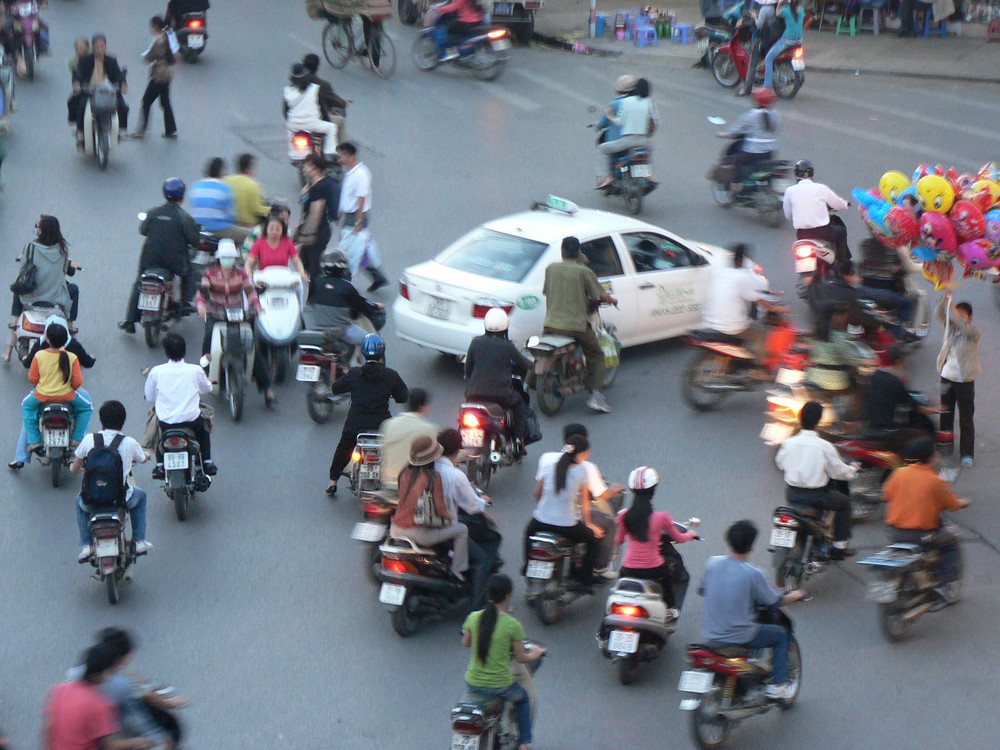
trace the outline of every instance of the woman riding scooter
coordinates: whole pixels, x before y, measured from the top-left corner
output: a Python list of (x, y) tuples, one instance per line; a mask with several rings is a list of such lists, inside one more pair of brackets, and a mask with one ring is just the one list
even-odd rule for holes
[(755, 107), (745, 113), (729, 130), (719, 133), (719, 137), (734, 139), (733, 143), (727, 151), (727, 156), (731, 159), (737, 170), (737, 179), (742, 185), (740, 191), (733, 198), (743, 198), (747, 193), (746, 180), (753, 172), (756, 165), (773, 158), (777, 136), (780, 128), (780, 116), (772, 108), (777, 96), (771, 88), (758, 88), (753, 91), (752, 96)]
[(434, 9), (441, 15), (433, 29), (432, 35), (438, 46), (439, 54), (439, 62), (446, 62), (459, 57), (458, 49), (450, 44), (461, 43), (464, 39), (473, 35), (477, 27), (483, 23), (483, 13), (475, 0), (451, 0), (441, 5), (437, 5)]

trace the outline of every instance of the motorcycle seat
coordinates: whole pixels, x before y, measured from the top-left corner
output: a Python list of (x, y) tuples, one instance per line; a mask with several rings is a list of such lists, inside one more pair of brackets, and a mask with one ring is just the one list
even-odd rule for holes
[(41, 416), (49, 416), (57, 414), (64, 414), (68, 416), (73, 415), (73, 408), (68, 402), (49, 402), (44, 405), (41, 411)]
[(124, 507), (117, 507), (113, 508), (104, 508), (90, 509), (90, 526), (111, 524), (118, 525), (124, 524), (127, 514), (127, 509)]
[(528, 541), (537, 541), (550, 544), (564, 550), (571, 550), (575, 544), (565, 537), (549, 532), (542, 531), (531, 535)]
[(821, 519), (824, 513), (823, 509), (798, 504), (794, 504), (790, 506), (780, 506), (775, 509), (775, 514), (786, 514), (800, 517), (806, 519)]
[(692, 644), (688, 646), (688, 650), (701, 649), (708, 650), (723, 656), (734, 657), (744, 657), (749, 655), (755, 650), (744, 645), (734, 644), (718, 641), (707, 641), (700, 644)]
[(642, 596), (655, 596), (662, 597), (663, 593), (662, 588), (659, 582), (625, 577), (618, 580), (611, 589), (610, 593), (621, 593), (634, 594)]
[(504, 699), (496, 696), (470, 692), (461, 698), (453, 713), (471, 714), (476, 713), (480, 713), (485, 717), (492, 717), (500, 714), (504, 705)]
[(141, 273), (141, 277), (144, 281), (148, 279), (157, 280), (166, 283), (172, 280), (173, 276), (172, 272), (167, 269), (155, 267), (151, 267), (143, 270)]
[(463, 403), (461, 408), (480, 408), (485, 409), (491, 418), (498, 419), (502, 419), (506, 416), (507, 410), (503, 407), (493, 402), (482, 399), (478, 399), (473, 403)]
[(732, 344), (742, 346), (746, 343), (743, 340), (736, 336), (728, 334), (712, 329), (703, 328), (693, 331), (691, 335), (704, 340), (709, 341)]

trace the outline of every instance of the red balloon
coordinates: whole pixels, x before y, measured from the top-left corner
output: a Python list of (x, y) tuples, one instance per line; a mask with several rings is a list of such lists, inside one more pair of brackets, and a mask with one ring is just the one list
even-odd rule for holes
[(906, 206), (894, 206), (888, 210), (884, 222), (892, 235), (881, 239), (886, 244), (893, 247), (901, 247), (911, 244), (919, 235), (919, 225), (916, 218)]
[(983, 189), (978, 192), (968, 196), (967, 200), (973, 203), (983, 212), (988, 211), (993, 203), (994, 198), (991, 192), (987, 189)]
[(969, 200), (960, 200), (954, 204), (948, 214), (960, 242), (965, 242), (982, 237), (986, 228), (985, 218), (982, 210), (973, 202)]

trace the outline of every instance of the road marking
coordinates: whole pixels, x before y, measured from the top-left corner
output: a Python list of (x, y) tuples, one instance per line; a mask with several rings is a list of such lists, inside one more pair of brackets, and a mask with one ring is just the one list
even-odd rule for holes
[(315, 44), (310, 42), (306, 41), (296, 34), (289, 31), (286, 35), (288, 38), (298, 43), (304, 47), (311, 50), (315, 48)]
[(476, 84), (480, 90), (512, 106), (525, 112), (537, 112), (542, 108), (541, 105), (526, 97), (520, 95), (502, 87), (493, 82), (480, 81)]
[(511, 72), (515, 75), (523, 78), (534, 83), (540, 87), (548, 89), (566, 97), (589, 106), (594, 104), (593, 98), (579, 94), (570, 88), (572, 84), (562, 84), (546, 76), (543, 76), (528, 70), (519, 69)]

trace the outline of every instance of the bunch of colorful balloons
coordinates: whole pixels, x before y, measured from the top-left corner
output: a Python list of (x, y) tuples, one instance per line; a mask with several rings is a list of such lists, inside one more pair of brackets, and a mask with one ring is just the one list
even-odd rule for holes
[(911, 258), (923, 263), (923, 274), (939, 288), (958, 284), (953, 272), (953, 260), (957, 260), (964, 270), (963, 276), (984, 277), (987, 269), (1000, 268), (1000, 169), (995, 162), (989, 162), (976, 173), (959, 174), (956, 170), (921, 164), (910, 177), (894, 169), (883, 174), (876, 189), (864, 190), (856, 187), (852, 192), (862, 218), (881, 242), (894, 247), (910, 247)]

